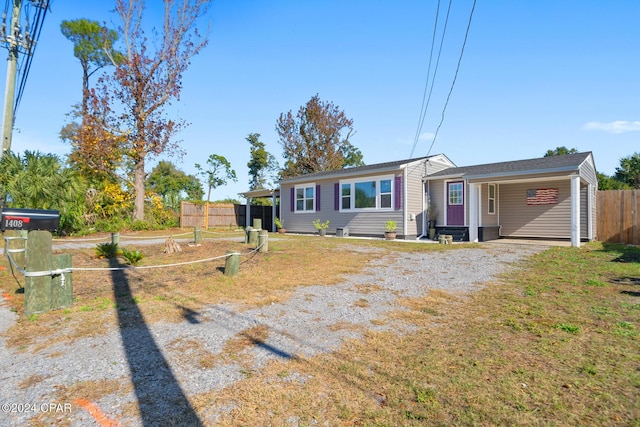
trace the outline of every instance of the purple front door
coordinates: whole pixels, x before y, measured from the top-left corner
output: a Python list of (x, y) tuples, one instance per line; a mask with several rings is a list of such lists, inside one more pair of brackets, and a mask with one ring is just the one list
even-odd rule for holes
[(447, 225), (456, 226), (464, 226), (464, 181), (456, 181), (447, 183)]

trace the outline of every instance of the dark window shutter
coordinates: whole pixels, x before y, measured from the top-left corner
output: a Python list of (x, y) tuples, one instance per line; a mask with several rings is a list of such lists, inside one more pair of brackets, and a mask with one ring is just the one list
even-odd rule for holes
[(334, 186), (334, 210), (339, 210), (340, 203), (340, 187), (339, 183), (335, 183)]
[(316, 211), (321, 211), (321, 207), (320, 190), (320, 185), (316, 185), (315, 195), (316, 201), (315, 199), (316, 207)]
[(403, 191), (402, 184), (402, 176), (396, 176), (395, 179), (395, 210), (399, 210), (402, 209), (402, 193), (403, 195), (402, 189)]
[(290, 193), (291, 197), (290, 204), (290, 211), (293, 212), (294, 212), (295, 208), (295, 189), (296, 188), (292, 187)]

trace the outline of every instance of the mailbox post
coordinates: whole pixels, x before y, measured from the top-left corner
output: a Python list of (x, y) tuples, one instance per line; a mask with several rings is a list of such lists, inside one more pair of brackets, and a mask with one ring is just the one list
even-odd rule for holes
[(73, 300), (71, 275), (67, 273), (65, 277), (48, 275), (39, 275), (29, 276), (30, 272), (44, 272), (71, 267), (71, 258), (68, 254), (52, 255), (52, 237), (51, 232), (57, 230), (59, 226), (59, 211), (53, 210), (22, 209), (17, 208), (6, 208), (1, 210), (0, 221), (0, 229), (4, 232), (8, 230), (15, 230), (21, 233), (27, 233), (25, 288), (25, 314), (29, 315), (59, 308), (71, 306)]

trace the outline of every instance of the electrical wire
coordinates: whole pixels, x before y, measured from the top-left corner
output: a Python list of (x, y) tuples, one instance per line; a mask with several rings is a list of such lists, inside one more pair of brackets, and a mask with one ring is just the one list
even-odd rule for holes
[(431, 144), (427, 153), (427, 157), (429, 155), (434, 145), (440, 129), (443, 123), (445, 116), (446, 109), (447, 107), (457, 79), (465, 49), (468, 38), (469, 33), (476, 4), (476, 0), (474, 0), (467, 25), (466, 31), (457, 65), (453, 80), (443, 108), (440, 121), (437, 127)]
[[(39, 5), (35, 5), (36, 12), (33, 21), (33, 25), (31, 41), (28, 43), (26, 51), (23, 54), (23, 61), (20, 66), (20, 72), (21, 76), (15, 100), (13, 121), (15, 122), (16, 112), (20, 103), (27, 81), (36, 47), (39, 40), (42, 29), (42, 25), (50, 6), (51, 0), (42, 0)], [(27, 12), (27, 25), (29, 21)]]
[[(436, 36), (438, 21), (440, 5), (440, 1), (438, 1), (435, 15), (433, 32), (432, 36), (431, 47), (428, 66), (427, 71), (427, 75), (425, 80), (425, 84), (422, 101), (420, 115), (419, 113), (418, 125), (414, 139), (414, 143), (409, 158), (412, 158), (419, 136), (421, 129), (421, 122), (426, 114), (426, 109), (428, 106), (428, 101), (426, 101), (429, 79), (433, 55), (433, 53)], [(425, 108), (425, 103), (427, 105)]]
[[(430, 102), (439, 66), (442, 51), (447, 30), (452, 3), (453, 0), (450, 0), (449, 3), (443, 29), (442, 36), (440, 40), (438, 53), (433, 75), (429, 89), (428, 97), (426, 99), (426, 106), (425, 103), (425, 97), (427, 90), (433, 52), (433, 45), (435, 41), (435, 36), (436, 30), (434, 27), (434, 32), (432, 44), (432, 51), (430, 55), (429, 66), (423, 97), (423, 107), (419, 118), (419, 122), (409, 158), (413, 158), (414, 152), (420, 137)], [(437, 17), (436, 19), (436, 27), (437, 25)], [(438, 6), (438, 12), (439, 10), (439, 4)]]

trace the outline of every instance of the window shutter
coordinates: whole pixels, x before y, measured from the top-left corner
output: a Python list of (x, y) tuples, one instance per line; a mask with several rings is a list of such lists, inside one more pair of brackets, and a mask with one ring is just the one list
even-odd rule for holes
[(321, 211), (321, 207), (320, 190), (320, 185), (316, 185), (315, 193), (316, 211)]
[(395, 210), (399, 210), (402, 209), (402, 196), (403, 192), (401, 191), (403, 190), (402, 183), (402, 176), (396, 176), (395, 179)]
[(339, 183), (335, 183), (334, 186), (334, 210), (339, 210), (340, 202), (339, 204), (340, 198), (340, 188)]
[(296, 188), (292, 187), (290, 193), (290, 211), (293, 212), (294, 212), (295, 208), (295, 189)]

